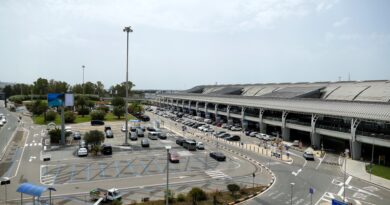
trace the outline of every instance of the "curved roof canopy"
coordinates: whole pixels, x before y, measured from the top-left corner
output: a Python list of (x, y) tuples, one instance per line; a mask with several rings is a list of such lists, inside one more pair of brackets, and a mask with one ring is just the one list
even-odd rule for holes
[(22, 183), (18, 188), (16, 191), (21, 193), (26, 194), (37, 197), (40, 197), (44, 191), (45, 192), (47, 189), (47, 187), (35, 185), (30, 183)]

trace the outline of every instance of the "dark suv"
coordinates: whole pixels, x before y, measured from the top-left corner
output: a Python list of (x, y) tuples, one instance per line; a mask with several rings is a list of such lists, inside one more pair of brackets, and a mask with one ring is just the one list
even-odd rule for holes
[(101, 153), (104, 155), (112, 155), (112, 146), (109, 144), (103, 144), (101, 147)]

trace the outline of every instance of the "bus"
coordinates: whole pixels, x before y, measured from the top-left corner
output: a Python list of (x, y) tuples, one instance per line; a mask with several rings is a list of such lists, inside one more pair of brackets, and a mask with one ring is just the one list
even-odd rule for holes
[(188, 149), (190, 151), (196, 151), (197, 147), (196, 149), (196, 141), (194, 140), (185, 140), (183, 143), (183, 148)]

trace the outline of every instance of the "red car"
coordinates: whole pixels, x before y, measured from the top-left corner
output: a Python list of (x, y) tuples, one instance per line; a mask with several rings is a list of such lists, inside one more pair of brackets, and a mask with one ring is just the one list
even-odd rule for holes
[(169, 161), (173, 163), (179, 163), (179, 155), (175, 152), (169, 152)]

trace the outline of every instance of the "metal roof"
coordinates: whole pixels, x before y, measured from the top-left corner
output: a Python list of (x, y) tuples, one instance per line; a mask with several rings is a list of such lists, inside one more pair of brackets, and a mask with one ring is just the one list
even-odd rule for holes
[(44, 191), (45, 192), (47, 189), (47, 187), (35, 185), (30, 183), (22, 183), (17, 189), (16, 191), (21, 193), (26, 194), (37, 197), (40, 197)]
[(198, 94), (167, 94), (159, 96), (164, 97), (188, 100), (230, 105), (278, 110), (312, 114), (326, 115), (351, 118), (356, 118), (369, 120), (390, 122), (390, 103), (384, 103), (357, 102), (349, 101), (322, 100), (316, 99), (292, 99), (270, 98), (236, 96), (210, 96)]

